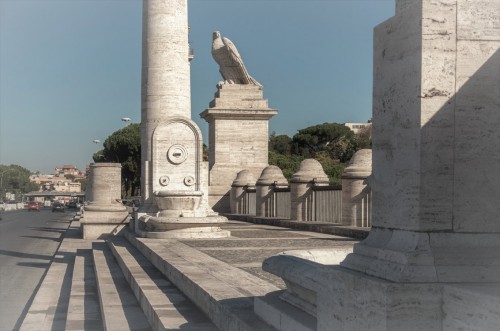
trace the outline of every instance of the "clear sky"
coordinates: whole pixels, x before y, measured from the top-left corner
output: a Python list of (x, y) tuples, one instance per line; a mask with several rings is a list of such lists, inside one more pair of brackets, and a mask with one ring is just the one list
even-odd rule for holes
[[(0, 164), (17, 164), (34, 171), (49, 173), (57, 166), (72, 164), (83, 170), (92, 160), (92, 154), (101, 148), (105, 138), (125, 125), (121, 118), (128, 117), (137, 124), (140, 120), (141, 34), (142, 0), (0, 0)], [(301, 128), (326, 122), (364, 122), (371, 118), (373, 27), (394, 15), (395, 0), (189, 0), (190, 41), (196, 54), (191, 66), (192, 119), (200, 126), (206, 143), (208, 126), (199, 116), (213, 98), (217, 82), (221, 80), (217, 66), (210, 54), (212, 32), (217, 30), (233, 41), (242, 56), (249, 73), (264, 86), (264, 93), (271, 107), (280, 111), (270, 122), (270, 132), (292, 136)], [(97, 138), (101, 144), (93, 143)]]

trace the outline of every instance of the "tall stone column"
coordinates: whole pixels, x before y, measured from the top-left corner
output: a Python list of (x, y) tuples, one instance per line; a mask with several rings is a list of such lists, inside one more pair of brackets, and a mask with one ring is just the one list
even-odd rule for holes
[[(375, 27), (374, 48), (373, 152), (373, 176), (370, 182), (373, 190), (373, 211), (372, 228), (368, 238), (354, 247), (354, 251), (341, 264), (342, 268), (326, 268), (320, 282), (327, 286), (319, 293), (318, 304), (324, 307), (318, 311), (318, 329), (424, 330), (491, 329), (498, 328), (500, 310), (498, 292), (500, 288), (500, 220), (500, 136), (498, 127), (500, 113), (500, 2), (486, 0), (398, 0), (396, 16)], [(473, 297), (476, 307), (463, 307)]]
[(191, 118), (189, 49), (188, 38), (187, 0), (143, 0), (142, 71), (141, 110), (141, 152), (142, 172), (141, 191), (143, 203), (143, 209), (148, 210), (154, 207), (152, 195), (153, 186), (152, 165), (152, 139), (153, 133), (158, 124), (168, 117)]
[[(340, 265), (326, 265), (309, 278), (296, 277), (292, 285), (311, 284), (309, 293), (301, 291), (296, 294), (304, 301), (313, 296), (316, 307), (317, 330), (370, 330), (374, 331), (419, 330), (497, 330), (500, 322), (500, 129), (500, 2), (493, 0), (397, 0), (396, 15), (375, 28), (374, 46), (373, 141), (373, 172), (370, 182), (373, 193), (373, 215), (371, 232), (365, 240), (355, 245), (353, 250)], [(296, 269), (287, 265), (287, 270), (311, 269), (309, 261), (298, 263)], [(277, 258), (274, 264), (286, 263), (285, 258)]]
[(227, 237), (230, 233), (221, 229), (217, 224), (227, 222), (227, 218), (218, 216), (208, 205), (208, 169), (202, 158), (202, 140), (201, 131), (191, 119), (190, 98), (190, 59), (188, 37), (187, 0), (143, 0), (143, 44), (141, 150), (142, 154), (142, 206), (136, 215), (136, 231), (139, 235), (154, 238), (168, 238)]

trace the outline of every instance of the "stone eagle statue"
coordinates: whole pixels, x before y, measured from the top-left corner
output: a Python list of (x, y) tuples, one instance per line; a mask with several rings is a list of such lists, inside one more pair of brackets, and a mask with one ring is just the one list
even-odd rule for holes
[(213, 36), (212, 48), (211, 52), (214, 59), (220, 66), (219, 71), (224, 79), (224, 83), (231, 84), (248, 84), (262, 86), (262, 85), (249, 75), (244, 65), (241, 57), (235, 45), (227, 38), (222, 38), (219, 31), (214, 31)]

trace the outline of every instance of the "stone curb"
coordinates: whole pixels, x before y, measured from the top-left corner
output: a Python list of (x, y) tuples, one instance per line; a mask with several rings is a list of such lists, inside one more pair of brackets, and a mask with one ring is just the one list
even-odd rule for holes
[(370, 228), (347, 227), (348, 226), (336, 225), (331, 223), (295, 221), (286, 219), (278, 218), (258, 217), (251, 215), (229, 214), (224, 214), (228, 219), (263, 225), (269, 225), (290, 228), (296, 230), (313, 232), (348, 237), (361, 240), (366, 238), (370, 232)]

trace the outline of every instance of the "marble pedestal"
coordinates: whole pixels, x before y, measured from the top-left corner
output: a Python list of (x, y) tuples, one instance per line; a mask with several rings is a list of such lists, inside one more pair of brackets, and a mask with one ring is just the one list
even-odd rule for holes
[(79, 221), (82, 225), (83, 239), (102, 239), (109, 235), (117, 235), (127, 226), (130, 220), (130, 216), (126, 208), (111, 208), (107, 206), (98, 207), (100, 206), (85, 206), (84, 217)]
[(121, 197), (121, 165), (116, 163), (96, 163), (90, 165), (90, 172), (88, 190), (89, 203), (84, 208), (84, 212), (83, 217), (80, 221), (82, 228), (84, 239), (101, 239), (110, 234), (118, 234), (129, 222), (129, 214), (125, 206), (118, 202)]
[(206, 110), (199, 115), (209, 124), (209, 201), (214, 210), (220, 212), (230, 212), (230, 197), (229, 193), (232, 183), (239, 172), (245, 169), (251, 172), (254, 178), (259, 178), (262, 171), (268, 164), (268, 123), (270, 118), (277, 114), (277, 110), (268, 107), (268, 102), (263, 96), (262, 86), (237, 84), (219, 84), (214, 99)]
[(227, 237), (231, 234), (220, 229), (220, 223), (227, 222), (227, 218), (220, 216), (209, 207), (207, 196), (207, 180), (208, 174), (202, 160), (202, 143), (201, 132), (195, 123), (186, 117), (168, 117), (158, 124), (153, 134), (152, 141), (152, 178), (153, 198), (152, 205), (155, 209), (142, 210), (136, 215), (137, 223), (136, 232), (142, 236), (152, 238), (214, 238)]
[(197, 239), (220, 238), (225, 238), (230, 237), (230, 231), (221, 229), (220, 224), (228, 222), (226, 217), (216, 215), (203, 217), (156, 217), (148, 215), (143, 215), (139, 216), (139, 220), (143, 225), (142, 229), (138, 228), (136, 231), (140, 236), (149, 238), (164, 239), (171, 239), (175, 238), (180, 239)]

